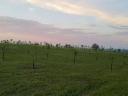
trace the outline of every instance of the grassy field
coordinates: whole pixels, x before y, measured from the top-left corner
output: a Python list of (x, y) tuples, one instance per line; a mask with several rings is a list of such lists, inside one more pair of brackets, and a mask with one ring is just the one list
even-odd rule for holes
[[(2, 60), (3, 56), (2, 53), (2, 49), (0, 52), (0, 96), (128, 96), (128, 58), (127, 54), (121, 53), (111, 52), (97, 51), (85, 49), (62, 48), (52, 48), (48, 49), (48, 48), (42, 46), (24, 45), (17, 45), (9, 44), (5, 50), (4, 56), (4, 60)], [(75, 58), (74, 56), (74, 51), (77, 51), (77, 54)]]

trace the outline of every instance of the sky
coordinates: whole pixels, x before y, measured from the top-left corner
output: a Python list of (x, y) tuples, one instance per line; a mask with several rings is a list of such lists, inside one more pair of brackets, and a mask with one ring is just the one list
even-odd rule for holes
[(18, 39), (25, 40), (29, 41), (28, 40), (40, 42), (44, 42), (45, 41), (53, 43), (65, 43), (90, 45), (94, 43), (97, 43), (106, 47), (123, 48), (128, 48), (128, 10), (127, 12), (128, 6), (128, 0), (0, 0), (0, 39), (10, 39), (10, 38), (18, 40)]

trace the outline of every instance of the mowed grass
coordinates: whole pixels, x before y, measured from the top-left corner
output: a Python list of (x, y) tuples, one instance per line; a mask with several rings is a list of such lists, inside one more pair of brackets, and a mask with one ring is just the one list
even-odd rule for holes
[[(2, 61), (2, 53), (0, 50), (0, 96), (128, 96), (128, 58), (127, 54), (121, 53), (107, 52), (101, 51), (97, 51), (85, 49), (62, 48), (52, 48), (48, 49), (48, 48), (42, 46), (22, 45), (16, 45), (10, 44), (9, 46), (8, 44), (5, 54), (5, 59), (6, 60)], [(76, 50), (77, 51), (76, 62), (74, 65), (74, 50)], [(35, 58), (35, 67), (33, 70), (33, 55)], [(111, 57), (113, 57), (114, 58), (113, 63), (112, 62)], [(111, 64), (112, 63), (113, 67), (112, 68), (112, 73), (111, 70)]]

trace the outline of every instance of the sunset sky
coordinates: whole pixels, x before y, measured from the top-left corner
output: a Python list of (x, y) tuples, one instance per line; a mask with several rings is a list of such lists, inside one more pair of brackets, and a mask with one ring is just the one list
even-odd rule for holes
[(0, 39), (6, 39), (25, 40), (30, 41), (28, 40), (42, 42), (46, 41), (56, 43), (62, 43), (81, 44), (90, 45), (94, 43), (97, 43), (106, 47), (123, 48), (128, 48), (128, 0), (0, 0)]

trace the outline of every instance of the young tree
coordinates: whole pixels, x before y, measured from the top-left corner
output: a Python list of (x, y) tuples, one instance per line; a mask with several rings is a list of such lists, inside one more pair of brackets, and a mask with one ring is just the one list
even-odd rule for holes
[(74, 64), (76, 64), (77, 52), (75, 49), (74, 54)]
[(5, 61), (5, 54), (7, 50), (8, 41), (4, 40), (2, 41), (1, 42), (1, 47), (2, 57), (2, 61)]
[(2, 53), (2, 61), (6, 60), (5, 59), (5, 46), (3, 46), (1, 47)]
[(59, 42), (57, 45), (56, 43), (56, 48), (60, 48), (61, 46), (61, 44)]
[(94, 43), (91, 48), (97, 50), (100, 48), (98, 44)]
[(114, 57), (112, 55), (111, 60), (110, 67), (112, 73), (113, 69)]
[(34, 70), (35, 68), (35, 57), (33, 55), (33, 66), (32, 64)]

